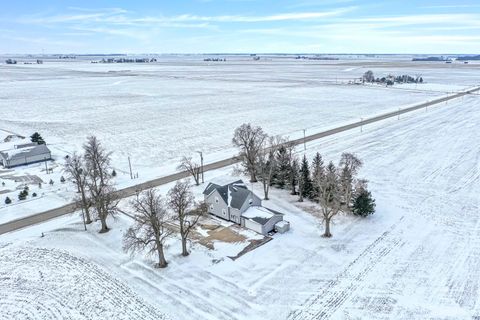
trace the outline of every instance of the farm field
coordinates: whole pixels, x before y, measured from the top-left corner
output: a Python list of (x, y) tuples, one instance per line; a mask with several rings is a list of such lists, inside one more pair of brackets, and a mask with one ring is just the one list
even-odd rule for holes
[[(128, 157), (131, 157), (134, 173), (138, 172), (141, 179), (155, 177), (173, 171), (182, 155), (199, 156), (194, 152), (202, 148), (206, 161), (212, 161), (234, 153), (230, 138), (235, 127), (247, 121), (261, 126), (269, 133), (301, 137), (305, 128), (308, 134), (373, 115), (423, 101), (474, 85), (480, 81), (475, 64), (465, 67), (461, 65), (449, 69), (427, 64), (399, 63), (387, 68), (380, 62), (366, 62), (364, 67), (356, 61), (337, 63), (312, 63), (292, 60), (272, 59), (256, 63), (250, 60), (235, 58), (224, 63), (204, 63), (200, 58), (196, 60), (179, 58), (161, 63), (143, 64), (92, 64), (88, 61), (68, 62), (47, 62), (43, 65), (0, 65), (0, 83), (2, 87), (0, 94), (0, 128), (29, 136), (33, 130), (40, 132), (59, 156), (78, 150), (87, 136), (94, 132), (113, 154), (114, 166), (122, 173), (128, 173)], [(360, 78), (367, 69), (371, 69), (379, 76), (394, 74), (422, 75), (426, 83), (421, 85), (401, 85), (393, 87), (346, 85), (350, 81)]]
[[(366, 163), (359, 175), (370, 179), (369, 186), (378, 202), (376, 215), (363, 219), (341, 216), (332, 225), (333, 239), (320, 238), (323, 229), (314, 207), (306, 203), (300, 204), (285, 191), (273, 190), (267, 206), (285, 213), (292, 226), (290, 233), (275, 236), (272, 241), (234, 261), (228, 258), (239, 250), (237, 245), (216, 243), (213, 251), (194, 243), (192, 255), (185, 259), (179, 256), (178, 240), (172, 240), (166, 254), (170, 264), (166, 270), (153, 269), (153, 259), (141, 254), (131, 256), (122, 252), (120, 237), (132, 221), (122, 215), (112, 222), (112, 231), (103, 235), (97, 234), (94, 226), (84, 233), (78, 215), (68, 216), (12, 233), (0, 236), (0, 295), (1, 301), (8, 301), (8, 313), (42, 307), (46, 293), (56, 297), (45, 318), (61, 318), (65, 314), (79, 319), (102, 318), (97, 315), (100, 309), (115, 318), (128, 317), (118, 306), (127, 303), (133, 317), (185, 319), (193, 316), (199, 319), (432, 319), (469, 319), (480, 316), (479, 300), (480, 262), (477, 255), (480, 248), (479, 231), (480, 151), (478, 147), (479, 96), (473, 95), (461, 100), (382, 122), (364, 127), (363, 132), (351, 131), (308, 144), (306, 154), (310, 159), (317, 150), (327, 159), (337, 162), (342, 152), (354, 152)], [(79, 295), (79, 303), (73, 305), (61, 295), (70, 289), (61, 283), (73, 283), (85, 271), (91, 276), (82, 278), (84, 285), (95, 293), (92, 297), (101, 297), (105, 287), (97, 284), (101, 276), (112, 290), (112, 299), (103, 300), (101, 307), (91, 303), (91, 295)], [(232, 167), (209, 173), (207, 180), (216, 175), (231, 175)], [(65, 262), (60, 270), (54, 262), (58, 258)], [(261, 184), (252, 186), (261, 195)], [(45, 289), (25, 291), (29, 287)], [(56, 281), (60, 272), (63, 282)], [(160, 189), (164, 195), (168, 185)]]
[[(168, 57), (158, 63), (144, 64), (93, 64), (86, 60), (67, 62), (53, 61), (40, 65), (0, 65), (0, 140), (12, 131), (27, 137), (35, 131), (40, 132), (47, 142), (57, 163), (52, 164), (53, 174), (47, 176), (42, 163), (0, 172), (0, 178), (6, 184), (0, 192), (5, 197), (16, 198), (21, 185), (13, 181), (37, 176), (45, 185), (40, 189), (34, 184), (29, 188), (40, 196), (25, 203), (14, 203), (8, 207), (0, 200), (0, 222), (5, 222), (59, 206), (71, 201), (74, 195), (72, 186), (59, 183), (62, 173), (63, 157), (79, 150), (88, 135), (95, 133), (107, 149), (113, 152), (112, 158), (117, 174), (116, 183), (120, 188), (175, 172), (180, 158), (185, 155), (198, 158), (197, 151), (202, 151), (206, 163), (232, 156), (236, 151), (231, 144), (232, 130), (242, 123), (247, 122), (262, 126), (266, 132), (300, 138), (304, 128), (307, 135), (377, 114), (394, 110), (473, 86), (479, 82), (478, 69), (480, 64), (452, 65), (377, 60), (367, 61), (352, 60), (325, 62), (297, 61), (293, 59), (269, 57), (257, 63), (246, 57), (228, 57), (228, 62), (205, 62), (199, 57)], [(422, 84), (403, 84), (388, 88), (376, 85), (357, 85), (347, 84), (371, 69), (378, 76), (397, 74), (421, 75), (426, 81)], [(133, 174), (138, 174), (138, 179), (130, 180), (128, 158), (132, 161)], [(56, 184), (47, 185), (51, 179)], [(6, 147), (0, 142), (0, 150)]]

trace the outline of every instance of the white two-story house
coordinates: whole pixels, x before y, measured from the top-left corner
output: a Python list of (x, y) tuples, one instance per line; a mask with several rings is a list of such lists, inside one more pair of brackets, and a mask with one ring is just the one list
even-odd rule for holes
[[(209, 213), (226, 220), (231, 221), (242, 226), (253, 230), (264, 235), (274, 230), (277, 223), (283, 220), (283, 214), (268, 208), (262, 207), (262, 200), (246, 187), (242, 180), (237, 180), (226, 183), (219, 182), (217, 183), (213, 182), (209, 183), (203, 193), (204, 197), (209, 209)], [(286, 225), (283, 223), (279, 225)]]

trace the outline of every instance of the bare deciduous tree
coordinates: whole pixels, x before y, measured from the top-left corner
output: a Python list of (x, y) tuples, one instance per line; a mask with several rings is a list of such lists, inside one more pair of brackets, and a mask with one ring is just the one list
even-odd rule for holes
[(155, 189), (150, 189), (142, 193), (139, 199), (132, 200), (132, 205), (135, 211), (134, 217), (135, 221), (134, 225), (130, 227), (124, 235), (123, 242), (123, 250), (133, 252), (147, 249), (150, 254), (158, 254), (158, 259), (157, 268), (166, 268), (168, 264), (165, 258), (164, 251), (165, 241), (175, 232), (171, 224), (172, 218), (167, 209), (167, 206), (163, 198), (157, 193)]
[(114, 194), (115, 189), (112, 184), (111, 180), (110, 159), (111, 153), (107, 152), (95, 136), (87, 137), (87, 141), (83, 146), (85, 154), (84, 157), (88, 174), (87, 184), (90, 197), (96, 216), (101, 222), (102, 228), (101, 226), (100, 234), (109, 231), (106, 221), (108, 217), (115, 214), (118, 201), (117, 197)]
[(200, 183), (200, 169), (201, 169), (199, 164), (193, 161), (191, 157), (185, 157), (185, 155), (182, 159), (180, 164), (177, 168), (177, 170), (183, 170), (188, 172), (194, 179), (196, 185), (198, 186)]
[(75, 184), (80, 195), (80, 199), (76, 202), (79, 203), (82, 210), (84, 210), (85, 215), (84, 218), (84, 223), (87, 224), (93, 223), (92, 222), (89, 209), (89, 203), (87, 195), (87, 178), (88, 176), (82, 156), (77, 154), (78, 153), (74, 153), (71, 157), (67, 158), (64, 169), (68, 176), (72, 179)]
[(276, 171), (277, 167), (277, 159), (276, 154), (279, 149), (282, 145), (288, 141), (279, 136), (269, 137), (268, 147), (260, 150), (258, 153), (258, 158), (256, 161), (256, 167), (257, 173), (260, 178), (261, 179), (264, 191), (264, 200), (269, 200), (268, 193), (271, 186), (273, 182), (272, 180)]
[(270, 187), (272, 182), (273, 175), (275, 171), (276, 165), (275, 153), (271, 150), (262, 150), (259, 154), (256, 163), (257, 170), (257, 174), (261, 181), (263, 186), (264, 194), (264, 200), (269, 200), (268, 196)]
[(267, 137), (267, 134), (263, 132), (262, 128), (258, 126), (253, 126), (249, 123), (247, 124), (243, 124), (239, 127), (235, 129), (234, 134), (232, 141), (233, 144), (240, 149), (240, 154), (243, 158), (243, 165), (246, 171), (250, 176), (250, 182), (257, 182), (256, 171), (256, 161), (257, 161), (259, 152), (264, 148), (264, 143)]
[(352, 196), (355, 178), (359, 170), (363, 164), (361, 160), (355, 155), (350, 153), (343, 153), (341, 157), (339, 165), (340, 169), (340, 181), (341, 189), (343, 196), (343, 205), (346, 211), (351, 209)]
[(187, 240), (190, 233), (196, 225), (201, 216), (205, 215), (207, 211), (207, 207), (205, 203), (195, 204), (194, 197), (190, 189), (189, 180), (178, 181), (172, 189), (168, 193), (168, 204), (175, 214), (175, 219), (178, 220), (182, 246), (182, 255), (186, 256), (190, 255), (187, 249)]
[(321, 204), (322, 208), (321, 212), (325, 223), (325, 231), (323, 235), (325, 237), (331, 237), (330, 226), (331, 219), (340, 212), (341, 208), (341, 192), (337, 170), (331, 161), (326, 167), (324, 179), (316, 182), (319, 183), (318, 188), (319, 192), (318, 197), (319, 203)]

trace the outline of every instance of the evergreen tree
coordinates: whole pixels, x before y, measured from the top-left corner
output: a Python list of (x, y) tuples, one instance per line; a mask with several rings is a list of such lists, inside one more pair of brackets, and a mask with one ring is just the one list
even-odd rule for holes
[(49, 184), (53, 186), (54, 183), (52, 179), (50, 179)]
[(300, 171), (300, 178), (302, 185), (302, 196), (305, 197), (311, 197), (311, 196), (313, 192), (313, 186), (310, 174), (309, 164), (307, 159), (305, 155), (304, 156), (301, 164)]
[(34, 191), (34, 193), (32, 193), (32, 197), (37, 197), (37, 195)]
[(296, 188), (298, 185), (299, 172), (299, 168), (298, 159), (295, 157), (292, 161), (289, 172), (289, 186), (291, 190), (291, 195), (296, 195), (297, 193)]
[(321, 184), (325, 177), (325, 172), (324, 163), (321, 155), (317, 152), (312, 162), (312, 175), (313, 189), (313, 193), (312, 195), (315, 200), (318, 200), (319, 189)]
[(18, 199), (21, 200), (25, 200), (28, 194), (29, 193), (24, 192), (26, 191), (24, 190), (20, 192), (18, 196)]
[(31, 138), (31, 142), (35, 142), (39, 144), (45, 144), (45, 141), (44, 140), (38, 132), (36, 132), (29, 138)]
[(7, 205), (11, 203), (13, 201), (7, 196), (5, 200), (5, 204), (7, 204)]
[(279, 148), (276, 154), (276, 161), (277, 165), (275, 174), (273, 180), (275, 186), (282, 189), (286, 187), (289, 183), (291, 172), (290, 156), (286, 147), (282, 145)]
[(365, 217), (369, 215), (374, 213), (375, 211), (376, 204), (375, 203), (375, 199), (372, 198), (371, 192), (365, 189), (363, 189), (353, 200), (353, 204), (352, 211), (354, 215)]
[(111, 175), (113, 176), (111, 177), (116, 177), (117, 174), (115, 170), (113, 170)]
[(61, 176), (60, 181), (61, 183), (65, 183), (66, 180), (65, 179), (63, 176)]

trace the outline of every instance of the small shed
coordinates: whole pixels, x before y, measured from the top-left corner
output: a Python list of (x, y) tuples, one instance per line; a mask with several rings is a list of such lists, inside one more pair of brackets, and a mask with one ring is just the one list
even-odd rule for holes
[(279, 233), (283, 233), (287, 232), (290, 228), (290, 223), (288, 221), (284, 220), (280, 221), (275, 224), (275, 231)]

